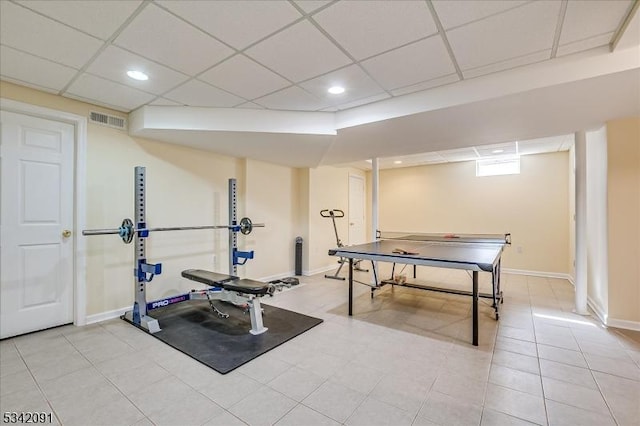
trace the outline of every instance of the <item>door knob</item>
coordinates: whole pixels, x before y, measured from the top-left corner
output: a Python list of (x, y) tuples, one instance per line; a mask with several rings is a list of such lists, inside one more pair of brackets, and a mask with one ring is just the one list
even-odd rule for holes
[(65, 238), (69, 238), (72, 234), (73, 233), (69, 230), (63, 230), (62, 235)]

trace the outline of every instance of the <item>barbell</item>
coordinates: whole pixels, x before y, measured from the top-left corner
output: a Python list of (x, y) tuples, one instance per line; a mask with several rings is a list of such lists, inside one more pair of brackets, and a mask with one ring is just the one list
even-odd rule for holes
[(120, 236), (124, 243), (128, 244), (132, 242), (135, 234), (142, 231), (146, 232), (171, 231), (196, 230), (213, 229), (229, 229), (235, 232), (240, 232), (245, 235), (250, 234), (254, 227), (264, 227), (264, 223), (253, 223), (248, 217), (244, 217), (240, 221), (238, 225), (220, 225), (198, 226), (172, 227), (148, 228), (136, 229), (132, 220), (126, 217), (119, 228), (105, 229), (95, 229), (83, 230), (82, 234), (86, 236), (100, 235), (117, 234)]

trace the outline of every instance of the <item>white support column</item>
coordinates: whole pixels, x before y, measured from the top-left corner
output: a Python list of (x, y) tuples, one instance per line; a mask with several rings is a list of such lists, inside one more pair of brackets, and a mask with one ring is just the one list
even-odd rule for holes
[[(372, 216), (371, 224), (372, 240), (375, 240), (377, 236), (377, 232), (379, 228), (379, 169), (378, 158), (372, 158), (372, 185), (371, 183), (372, 190), (372, 204), (371, 208)], [(376, 285), (375, 278), (378, 274), (377, 262), (373, 262), (372, 266), (374, 270), (374, 274), (372, 276), (372, 284)]]
[(379, 228), (379, 167), (377, 158), (373, 158), (372, 163), (372, 219), (371, 223), (372, 239), (376, 239), (376, 233)]
[(587, 194), (586, 181), (587, 183), (586, 166), (586, 158), (587, 152), (585, 131), (575, 132), (575, 194), (576, 198), (575, 203), (575, 236), (576, 240), (575, 249), (575, 313), (582, 315), (588, 315), (587, 302), (587, 204), (586, 200)]

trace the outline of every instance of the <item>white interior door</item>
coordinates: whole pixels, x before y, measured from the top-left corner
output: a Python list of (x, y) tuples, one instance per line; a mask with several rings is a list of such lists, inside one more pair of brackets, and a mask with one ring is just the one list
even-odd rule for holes
[(358, 244), (366, 242), (365, 219), (365, 187), (364, 180), (361, 176), (351, 175), (349, 177), (349, 212), (348, 216), (349, 220), (349, 245)]
[(73, 230), (74, 170), (74, 125), (3, 111), (0, 114), (0, 201), (1, 205), (0, 226), (0, 337), (3, 338), (73, 322), (73, 239), (68, 231)]

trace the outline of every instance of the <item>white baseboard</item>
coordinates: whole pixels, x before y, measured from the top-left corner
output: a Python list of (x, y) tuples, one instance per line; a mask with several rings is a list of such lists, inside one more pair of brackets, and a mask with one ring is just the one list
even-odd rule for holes
[(621, 320), (612, 318), (609, 318), (607, 325), (607, 326), (624, 329), (638, 331), (640, 331), (640, 322), (636, 321)]
[(268, 282), (287, 277), (295, 276), (295, 271), (287, 271), (289, 272), (273, 275), (271, 276), (261, 277), (256, 280), (259, 281)]
[(573, 284), (573, 279), (569, 274), (565, 273), (538, 271), (524, 270), (518, 269), (502, 268), (502, 272), (507, 273), (519, 275), (527, 275), (541, 277), (551, 278), (564, 279), (569, 281)]
[(86, 318), (86, 325), (101, 322), (112, 319), (117, 318), (123, 315), (127, 311), (132, 310), (131, 305), (126, 307), (110, 311), (103, 312), (98, 314), (88, 315)]
[(594, 312), (597, 317), (604, 325), (608, 325), (608, 321), (609, 321), (607, 314), (605, 312), (604, 308), (598, 303), (590, 297), (588, 295), (587, 300), (587, 306)]
[(338, 265), (330, 265), (312, 270), (303, 270), (303, 275), (308, 276), (309, 276), (330, 271), (335, 270), (340, 266)]

